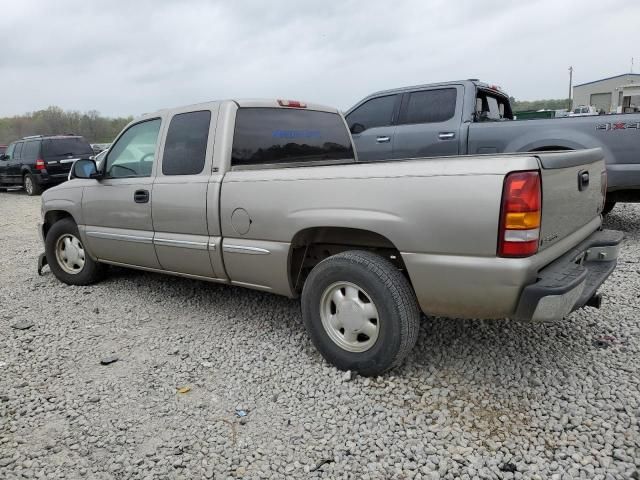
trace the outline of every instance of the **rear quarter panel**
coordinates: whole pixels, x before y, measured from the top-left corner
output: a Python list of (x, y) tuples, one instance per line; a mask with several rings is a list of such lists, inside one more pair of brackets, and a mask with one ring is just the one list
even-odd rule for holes
[[(220, 221), (225, 244), (267, 249), (270, 255), (245, 255), (225, 251), (224, 260), (231, 281), (261, 285), (277, 293), (291, 295), (286, 268), (264, 269), (267, 260), (286, 267), (289, 260), (289, 244), (297, 233), (308, 228), (329, 226), (361, 229), (377, 233), (389, 239), (403, 255), (416, 252), (437, 255), (469, 256), (491, 258), (495, 256), (501, 194), (504, 174), (510, 170), (538, 168), (537, 158), (533, 157), (488, 156), (484, 157), (458, 157), (330, 166), (231, 171), (225, 175), (221, 191)], [(247, 212), (250, 222), (245, 234), (236, 230), (232, 218), (240, 209)]]

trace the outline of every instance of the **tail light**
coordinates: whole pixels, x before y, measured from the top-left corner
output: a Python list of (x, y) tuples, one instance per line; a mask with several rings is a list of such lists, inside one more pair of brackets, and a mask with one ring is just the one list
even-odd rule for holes
[(281, 100), (283, 99), (277, 101), (280, 106), (294, 108), (306, 108), (307, 106), (306, 104), (299, 101), (289, 100)]
[(43, 159), (37, 159), (35, 165), (36, 170), (44, 170), (46, 167), (45, 163)]
[(498, 257), (525, 257), (533, 255), (538, 251), (539, 243), (541, 219), (541, 184), (539, 171), (523, 171), (509, 173), (504, 182), (500, 220), (498, 244)]
[(601, 173), (601, 183), (602, 203), (602, 207), (601, 211), (603, 211), (605, 206), (606, 201), (607, 189), (607, 183), (608, 179), (606, 170)]

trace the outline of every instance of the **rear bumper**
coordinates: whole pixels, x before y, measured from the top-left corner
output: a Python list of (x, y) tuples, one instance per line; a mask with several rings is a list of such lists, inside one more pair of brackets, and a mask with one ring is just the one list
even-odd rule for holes
[(570, 251), (540, 271), (536, 282), (523, 288), (514, 318), (520, 320), (529, 320), (540, 321), (560, 319), (577, 309), (584, 307), (596, 294), (597, 290), (615, 268), (623, 236), (622, 232), (610, 230), (601, 230), (594, 233)]
[(35, 181), (40, 185), (56, 185), (64, 182), (68, 180), (69, 172), (63, 173), (50, 174), (44, 170), (42, 173), (34, 175)]

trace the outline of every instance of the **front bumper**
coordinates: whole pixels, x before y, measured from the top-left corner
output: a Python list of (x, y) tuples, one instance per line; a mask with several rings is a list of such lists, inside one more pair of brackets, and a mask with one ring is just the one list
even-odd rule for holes
[(597, 290), (615, 268), (623, 236), (622, 232), (611, 230), (598, 230), (567, 253), (540, 271), (536, 282), (523, 289), (514, 318), (520, 320), (548, 321), (562, 318), (573, 311), (583, 307), (596, 295)]

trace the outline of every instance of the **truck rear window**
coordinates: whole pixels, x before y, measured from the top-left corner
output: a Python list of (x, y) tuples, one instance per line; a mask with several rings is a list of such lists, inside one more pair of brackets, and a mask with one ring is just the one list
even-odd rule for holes
[(334, 113), (297, 109), (261, 108), (240, 108), (237, 113), (232, 152), (232, 166), (321, 161), (322, 160), (354, 160), (354, 152), (346, 126), (341, 117)]
[(62, 138), (48, 139), (43, 141), (43, 155), (45, 158), (65, 156), (92, 155), (94, 154), (93, 150), (88, 142), (83, 137), (73, 137), (69, 138)]

